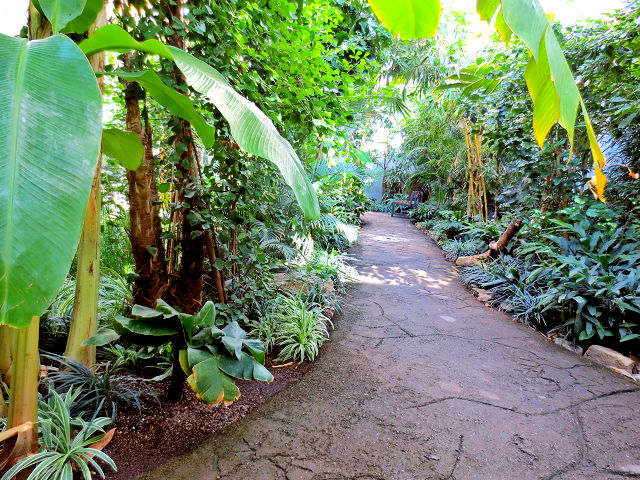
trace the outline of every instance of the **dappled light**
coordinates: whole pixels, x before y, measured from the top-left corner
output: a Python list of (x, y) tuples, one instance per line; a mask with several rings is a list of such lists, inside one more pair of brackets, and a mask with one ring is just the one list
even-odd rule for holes
[(425, 287), (431, 290), (438, 290), (450, 284), (454, 277), (438, 278), (434, 277), (425, 271), (412, 269), (404, 270), (398, 267), (392, 266), (388, 267), (373, 265), (371, 266), (360, 266), (355, 281), (359, 283), (378, 285), (417, 287)]

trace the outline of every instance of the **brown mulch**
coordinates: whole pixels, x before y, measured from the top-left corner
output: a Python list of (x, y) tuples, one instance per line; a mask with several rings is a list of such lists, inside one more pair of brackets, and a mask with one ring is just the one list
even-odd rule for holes
[[(230, 406), (221, 405), (217, 406), (207, 404), (198, 399), (186, 384), (181, 402), (171, 403), (160, 397), (161, 405), (155, 405), (141, 415), (137, 409), (120, 409), (115, 423), (116, 434), (111, 442), (104, 450), (115, 461), (119, 472), (113, 472), (106, 466), (105, 471), (107, 480), (126, 480), (134, 478), (163, 464), (171, 458), (185, 453), (207, 436), (231, 423), (244, 417), (277, 393), (300, 378), (309, 368), (310, 363), (296, 364), (274, 368), (271, 361), (267, 359), (266, 365), (274, 376), (274, 381), (270, 383), (255, 381), (236, 381), (241, 393), (240, 398)], [(158, 384), (158, 393), (166, 391), (168, 382)]]

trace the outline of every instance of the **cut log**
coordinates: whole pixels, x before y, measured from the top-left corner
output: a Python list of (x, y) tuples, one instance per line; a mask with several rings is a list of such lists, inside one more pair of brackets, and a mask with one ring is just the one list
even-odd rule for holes
[(522, 223), (522, 219), (516, 219), (511, 222), (498, 240), (490, 242), (488, 250), (480, 254), (469, 256), (459, 257), (455, 263), (459, 266), (471, 266), (488, 259), (497, 257), (500, 251), (504, 249), (512, 238), (517, 234), (521, 227)]

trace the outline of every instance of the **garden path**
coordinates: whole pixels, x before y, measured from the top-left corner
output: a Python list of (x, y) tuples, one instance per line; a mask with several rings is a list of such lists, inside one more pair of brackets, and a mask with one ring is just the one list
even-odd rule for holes
[(452, 264), (446, 261), (438, 247), (405, 219), (379, 214), (365, 214), (360, 244), (352, 250), (358, 261), (359, 277), (350, 291), (348, 304), (320, 358), (302, 379), (245, 418), (211, 436), (191, 452), (142, 477), (146, 480), (277, 479), (425, 479), (612, 479), (640, 477), (640, 391), (634, 383), (545, 340), (539, 333), (514, 321), (510, 316), (484, 306), (462, 285)]

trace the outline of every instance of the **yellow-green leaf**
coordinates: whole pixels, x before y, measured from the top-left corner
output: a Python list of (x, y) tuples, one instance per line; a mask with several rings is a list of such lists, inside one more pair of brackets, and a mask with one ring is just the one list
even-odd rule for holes
[(369, 0), (369, 3), (380, 22), (392, 33), (399, 36), (402, 39), (409, 39), (426, 38), (435, 36), (439, 22), (441, 10), (440, 0)]
[(477, 0), (476, 5), (476, 9), (481, 19), (482, 20), (488, 23), (491, 23), (497, 11), (500, 6), (500, 0)]

